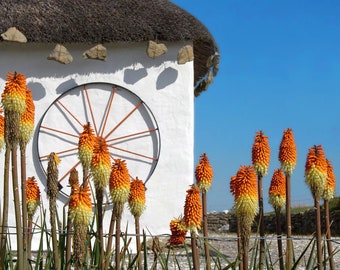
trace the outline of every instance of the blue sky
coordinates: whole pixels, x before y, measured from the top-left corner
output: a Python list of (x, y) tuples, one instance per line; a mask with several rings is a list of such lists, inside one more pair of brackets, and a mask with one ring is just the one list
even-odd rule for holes
[[(208, 193), (208, 210), (221, 211), (233, 207), (233, 198), (229, 190), (230, 179), (242, 165), (251, 165), (251, 150), (256, 132), (261, 130), (268, 136), (271, 149), (271, 158), (268, 175), (263, 180), (264, 207), (266, 212), (273, 210), (268, 203), (268, 190), (274, 169), (279, 169), (278, 152), (284, 129), (293, 128), (298, 156), (296, 168), (291, 178), (292, 192), (292, 205), (313, 205), (313, 198), (303, 176), (308, 149), (314, 145), (322, 145), (327, 158), (332, 162), (336, 177), (340, 172), (340, 5), (340, 1), (293, 0), (281, 1), (250, 1), (235, 0), (201, 1), (174, 0), (175, 3), (199, 19), (210, 30), (218, 45), (221, 56), (220, 70), (208, 90), (195, 99), (195, 153), (196, 165), (201, 153), (206, 153), (214, 170), (213, 184)], [(340, 186), (336, 185), (336, 195), (339, 196)]]

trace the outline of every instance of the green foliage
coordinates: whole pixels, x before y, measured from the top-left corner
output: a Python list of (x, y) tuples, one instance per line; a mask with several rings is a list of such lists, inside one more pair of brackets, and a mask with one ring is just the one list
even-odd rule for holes
[(340, 210), (340, 197), (335, 197), (330, 200), (329, 201), (329, 209), (331, 213), (331, 211)]

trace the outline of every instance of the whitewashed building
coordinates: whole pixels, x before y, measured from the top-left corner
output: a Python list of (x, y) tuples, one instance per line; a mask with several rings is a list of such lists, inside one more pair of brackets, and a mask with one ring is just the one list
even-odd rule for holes
[[(186, 191), (194, 180), (194, 98), (205, 90), (217, 72), (219, 54), (217, 46), (209, 31), (194, 17), (169, 1), (164, 0), (94, 1), (87, 0), (65, 1), (54, 0), (34, 1), (15, 1), (5, 0), (0, 2), (0, 31), (2, 37), (0, 44), (0, 91), (4, 89), (7, 73), (16, 71), (26, 76), (28, 88), (32, 90), (35, 107), (35, 133), (27, 149), (27, 176), (35, 176), (39, 183), (43, 208), (49, 209), (46, 193), (46, 180), (47, 156), (54, 151), (61, 160), (59, 167), (61, 189), (58, 204), (61, 212), (67, 201), (69, 190), (67, 186), (69, 169), (75, 168), (82, 173), (76, 150), (79, 134), (82, 130), (82, 125), (90, 122), (98, 135), (106, 136), (112, 157), (126, 160), (131, 177), (142, 179), (146, 186), (146, 209), (141, 218), (141, 227), (154, 235), (169, 232), (169, 220), (182, 214)], [(123, 224), (129, 224), (129, 228), (133, 229), (133, 219), (126, 208)], [(10, 200), (9, 222), (13, 225), (15, 219), (12, 200)], [(108, 231), (108, 219), (105, 226)]]

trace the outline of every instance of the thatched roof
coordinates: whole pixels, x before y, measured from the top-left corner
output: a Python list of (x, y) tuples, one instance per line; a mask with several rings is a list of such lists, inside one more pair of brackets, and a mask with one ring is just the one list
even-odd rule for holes
[[(1, 0), (0, 5), (0, 33), (4, 33), (9, 27), (15, 27), (24, 34), (29, 42), (50, 43), (91, 43), (96, 44), (122, 41), (127, 42), (141, 42), (151, 40), (156, 40), (160, 42), (167, 42), (192, 40), (194, 47), (194, 66), (195, 74), (194, 83), (196, 97), (202, 91), (206, 89), (209, 79), (205, 80), (210, 70), (216, 75), (218, 67), (218, 48), (213, 38), (205, 26), (190, 14), (171, 2), (166, 0), (56, 0)], [(210, 68), (207, 64), (213, 55), (217, 55), (214, 60)]]

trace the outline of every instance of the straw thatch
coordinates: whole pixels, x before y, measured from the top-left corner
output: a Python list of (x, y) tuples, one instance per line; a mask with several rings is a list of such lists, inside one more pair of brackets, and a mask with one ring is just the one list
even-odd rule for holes
[[(26, 36), (28, 42), (57, 43), (88, 43), (93, 44), (115, 42), (142, 42), (150, 40), (156, 40), (160, 42), (186, 41), (191, 40), (194, 46), (194, 66), (195, 74), (194, 78), (195, 94), (197, 95), (207, 87), (205, 79), (211, 70), (216, 75), (218, 67), (218, 49), (213, 38), (205, 26), (189, 13), (167, 0), (68, 0), (1, 0), (0, 5), (0, 33), (4, 33), (9, 27), (15, 27)], [(207, 66), (210, 57), (216, 55), (212, 66)]]

